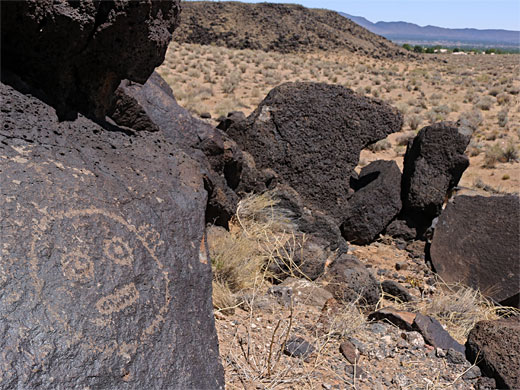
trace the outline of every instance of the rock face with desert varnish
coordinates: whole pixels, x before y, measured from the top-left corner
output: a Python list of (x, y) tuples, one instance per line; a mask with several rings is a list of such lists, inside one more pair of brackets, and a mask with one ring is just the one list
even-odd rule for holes
[[(47, 2), (2, 2), (2, 75), (0, 90), (2, 105), (2, 126), (0, 130), (0, 352), (0, 389), (223, 389), (224, 377), (220, 359), (211, 303), (211, 271), (204, 236), (207, 195), (204, 178), (206, 159), (184, 152), (188, 149), (134, 104), (133, 120), (119, 122), (103, 117), (116, 97), (113, 93), (123, 77), (144, 82), (163, 57), (179, 12), (179, 1), (123, 1)], [(63, 113), (75, 113), (64, 122)]]
[(347, 205), (347, 198), (350, 190), (349, 181), (359, 161), (359, 154), (362, 149), (394, 132), (399, 131), (403, 122), (402, 117), (397, 110), (380, 101), (360, 96), (345, 87), (320, 83), (309, 83), (300, 82), (283, 84), (273, 89), (254, 112), (245, 120), (232, 125), (227, 132), (242, 148), (252, 154), (259, 168), (271, 168), (278, 173), (281, 179), (297, 191), (308, 205), (314, 209), (323, 210), (332, 217), (339, 220)]
[(461, 282), (468, 286), (478, 289), (497, 302), (501, 302), (518, 307), (518, 295), (520, 288), (520, 247), (519, 241), (520, 201), (518, 196), (511, 195), (486, 197), (460, 195), (451, 200), (440, 216), (437, 222), (430, 251), (432, 263), (440, 276), (447, 282)]
[(161, 64), (180, 14), (180, 0), (169, 1), (143, 0), (135, 1), (113, 0), (94, 0), (57, 2), (50, 0), (27, 0), (23, 1), (6, 1), (1, 3), (1, 26), (2, 66), (12, 69), (31, 85), (41, 90), (40, 96), (44, 95), (46, 100), (57, 109), (59, 117), (73, 118), (75, 110), (97, 119), (104, 119), (115, 90), (123, 78), (144, 83), (155, 68)]

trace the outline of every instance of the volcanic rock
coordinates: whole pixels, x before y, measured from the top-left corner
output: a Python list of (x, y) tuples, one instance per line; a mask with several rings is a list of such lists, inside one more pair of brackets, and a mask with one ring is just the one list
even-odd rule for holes
[(451, 336), (443, 327), (438, 320), (418, 313), (414, 319), (413, 328), (421, 333), (427, 343), (436, 348), (441, 348), (447, 350), (451, 348), (458, 352), (465, 353), (465, 347), (454, 340)]
[(129, 79), (143, 84), (156, 67), (161, 64), (174, 29), (177, 25), (181, 1), (149, 0), (130, 1), (116, 0), (99, 1), (95, 0), (57, 2), (50, 0), (29, 0), (25, 1), (5, 1), (1, 3), (1, 42), (2, 70), (9, 69), (22, 77), (24, 81), (41, 91), (38, 95), (57, 109), (58, 117), (74, 117), (74, 110), (103, 121), (111, 101), (113, 93), (122, 79)]
[(227, 134), (233, 138), (241, 148), (247, 151), (254, 157), (258, 168), (271, 168), (279, 174), (281, 180), (295, 189), (310, 208), (323, 211), (335, 218), (340, 218), (347, 206), (347, 196), (350, 190), (349, 181), (354, 169), (358, 165), (360, 151), (368, 145), (385, 137), (389, 134), (400, 130), (403, 120), (398, 111), (382, 102), (357, 95), (351, 90), (341, 86), (318, 83), (297, 82), (283, 84), (273, 89), (254, 112), (246, 120), (235, 123), (227, 130)]
[(0, 388), (47, 389), (124, 388), (222, 388), (224, 382), (212, 312), (211, 293), (211, 270), (203, 240), (206, 198), (200, 166), (159, 132), (132, 132), (118, 126), (102, 127), (81, 115), (73, 122), (59, 122), (54, 109), (1, 83), (3, 127), (0, 131), (0, 224), (1, 259), (0, 286), (1, 293), (0, 340)]
[(518, 352), (520, 349), (520, 318), (516, 316), (506, 319), (502, 319), (494, 321), (482, 321), (477, 323), (470, 333), (466, 345), (466, 356), (470, 362), (476, 362), (486, 376), (496, 379), (497, 388), (504, 389), (516, 389), (520, 388), (520, 356)]
[(414, 298), (408, 291), (405, 287), (398, 283), (394, 281), (390, 280), (386, 280), (381, 283), (382, 290), (391, 296), (387, 298), (391, 298), (398, 299), (403, 302), (410, 302), (414, 300)]
[(401, 239), (405, 241), (411, 241), (416, 237), (417, 233), (414, 228), (407, 225), (406, 221), (397, 219), (390, 223), (387, 227), (385, 231), (386, 234), (394, 238)]
[(351, 186), (356, 192), (349, 198), (347, 211), (343, 215), (343, 222), (341, 226), (342, 233), (346, 240), (358, 244), (367, 244), (373, 241), (386, 227), (390, 222), (401, 210), (401, 173), (397, 164), (393, 161), (378, 160), (363, 168), (359, 174), (359, 178), (351, 180)]
[[(209, 195), (206, 210), (206, 221), (222, 226), (227, 226), (229, 220), (235, 212), (238, 201), (238, 195), (232, 190), (238, 187), (242, 177), (243, 163), (243, 157), (242, 152), (235, 143), (221, 131), (198, 119), (191, 116), (188, 111), (178, 105), (170, 87), (155, 71), (144, 85), (132, 82), (128, 80), (123, 80), (116, 91), (116, 98), (109, 115), (118, 125), (140, 130), (154, 131), (160, 129), (167, 138), (180, 147), (188, 154), (199, 162), (203, 170), (205, 188)], [(248, 171), (251, 180), (257, 181), (258, 176)]]
[(469, 164), (469, 159), (463, 154), (471, 138), (471, 131), (466, 127), (450, 122), (441, 122), (421, 129), (413, 141), (409, 143), (405, 154), (402, 181), (403, 216), (414, 224), (421, 235), (431, 224), (432, 220), (440, 214), (442, 206), (450, 190), (457, 185), (463, 173)]
[(431, 259), (436, 271), (446, 282), (455, 283), (459, 282), (479, 290), (496, 301), (518, 306), (518, 294), (520, 290), (520, 247), (519, 240), (520, 202), (519, 197), (514, 195), (485, 197), (460, 195), (452, 199), (442, 213), (437, 222), (430, 251)]
[(380, 295), (380, 285), (370, 272), (358, 259), (351, 255), (344, 254), (336, 260), (326, 274), (319, 279), (324, 285), (325, 289), (332, 293), (336, 300), (346, 302), (354, 302), (358, 301), (363, 305), (374, 305), (379, 301)]

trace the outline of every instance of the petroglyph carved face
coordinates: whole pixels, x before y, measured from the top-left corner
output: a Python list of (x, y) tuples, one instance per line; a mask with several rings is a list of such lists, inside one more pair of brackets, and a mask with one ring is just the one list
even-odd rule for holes
[[(47, 306), (54, 326), (59, 326), (67, 330), (73, 339), (80, 339), (81, 330), (68, 329), (67, 323), (71, 305), (79, 306), (75, 313), (82, 313), (89, 323), (112, 335), (115, 340), (121, 341), (128, 346), (144, 341), (158, 330), (168, 309), (170, 299), (168, 275), (156, 255), (159, 234), (148, 227), (139, 229), (122, 218), (105, 210), (93, 208), (87, 209), (48, 213), (35, 225), (31, 250), (31, 257), (35, 260), (31, 272), (36, 290), (53, 289), (57, 291), (59, 297), (51, 302), (43, 302)], [(143, 323), (141, 335), (133, 335), (127, 340), (121, 340), (122, 329), (120, 324), (134, 320)], [(111, 348), (113, 352), (120, 353), (120, 345), (116, 342)], [(88, 345), (91, 341), (84, 339), (87, 348), (97, 348), (94, 344)], [(44, 296), (50, 295), (47, 290)]]

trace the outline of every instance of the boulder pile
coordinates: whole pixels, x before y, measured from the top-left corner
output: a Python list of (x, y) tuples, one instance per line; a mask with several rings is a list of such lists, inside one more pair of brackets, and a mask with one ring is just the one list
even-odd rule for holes
[(212, 313), (211, 290), (211, 270), (204, 242), (205, 210), (208, 202), (203, 172), (209, 172), (208, 166), (186, 153), (174, 135), (164, 132), (160, 121), (141, 110), (127, 110), (135, 106), (127, 98), (126, 120), (105, 119), (105, 114), (119, 95), (114, 93), (123, 78), (144, 83), (163, 58), (179, 13), (179, 1), (94, 1), (76, 2), (2, 2), (2, 127), (0, 131), (0, 291), (0, 333), (0, 388), (66, 389), (223, 388), (224, 380)]

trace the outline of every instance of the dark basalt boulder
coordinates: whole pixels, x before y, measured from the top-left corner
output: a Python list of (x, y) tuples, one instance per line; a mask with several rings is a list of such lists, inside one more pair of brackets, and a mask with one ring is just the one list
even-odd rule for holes
[(476, 362), (486, 376), (494, 378), (498, 389), (520, 389), (520, 383), (520, 346), (520, 317), (517, 316), (506, 319), (502, 319), (495, 321), (484, 321), (478, 322), (470, 332), (466, 344), (466, 354), (467, 358), (471, 363)]
[(374, 241), (390, 222), (401, 210), (401, 173), (397, 164), (393, 161), (378, 160), (363, 168), (359, 174), (359, 178), (351, 180), (351, 187), (356, 191), (348, 200), (348, 206), (343, 215), (343, 222), (341, 226), (342, 233), (347, 241), (363, 245)]
[(408, 145), (404, 159), (404, 166), (402, 178), (402, 192), (403, 208), (402, 212), (404, 219), (410, 220), (413, 226), (417, 228), (420, 235), (431, 225), (432, 220), (440, 214), (443, 204), (449, 193), (458, 183), (464, 171), (469, 165), (469, 158), (463, 154), (470, 141), (472, 132), (468, 127), (450, 122), (440, 122), (421, 129), (415, 138)]
[(229, 219), (235, 214), (240, 194), (254, 192), (264, 192), (272, 178), (272, 174), (263, 170), (258, 170), (252, 157), (241, 150), (234, 141), (222, 131), (194, 117), (185, 109), (178, 105), (171, 89), (161, 76), (154, 72), (144, 85), (123, 79), (115, 94), (116, 98), (109, 114), (116, 124), (138, 130), (154, 131), (159, 130), (170, 140), (199, 162), (203, 170), (205, 187), (209, 195), (205, 221), (227, 228)]
[(346, 302), (356, 302), (362, 305), (374, 305), (378, 302), (381, 295), (380, 285), (367, 268), (355, 256), (344, 254), (334, 262), (326, 274), (318, 279), (323, 284), (325, 289), (332, 293), (336, 300)]
[(397, 219), (389, 224), (386, 228), (384, 233), (394, 238), (399, 239), (406, 241), (411, 241), (415, 238), (417, 234), (416, 230), (412, 227), (408, 226), (407, 222), (403, 220)]
[(1, 46), (2, 68), (11, 70), (19, 75), (26, 82), (42, 91), (39, 95), (56, 108), (60, 117), (73, 117), (76, 110), (88, 116), (103, 120), (114, 91), (123, 78), (144, 83), (156, 67), (161, 64), (174, 29), (177, 25), (180, 11), (180, 1), (152, 0), (127, 1), (117, 0), (53, 1), (49, 0), (1, 1)]
[(461, 195), (455, 197), (449, 202), (437, 221), (430, 250), (431, 261), (437, 272), (447, 283), (459, 282), (479, 290), (497, 302), (519, 307), (518, 296), (520, 289), (520, 230), (519, 226), (520, 216), (520, 198), (512, 195), (486, 197)]
[(130, 132), (116, 126), (103, 128), (81, 115), (74, 122), (59, 122), (54, 109), (35, 98), (24, 95), (8, 86), (0, 84), (3, 124), (0, 130), (0, 290), (0, 368), (0, 389), (82, 389), (86, 388), (125, 389), (163, 388), (180, 389), (196, 388), (211, 389), (223, 388), (224, 382), (212, 312), (211, 293), (211, 269), (205, 252), (204, 237), (206, 194), (199, 165), (160, 132)]
[(357, 95), (351, 90), (341, 86), (318, 83), (297, 82), (283, 84), (273, 89), (254, 112), (244, 121), (235, 122), (227, 129), (227, 134), (237, 142), (239, 146), (253, 156), (258, 168), (272, 168), (279, 176), (280, 180), (294, 188), (310, 208), (323, 211), (335, 218), (340, 218), (346, 208), (350, 177), (358, 163), (360, 151), (368, 145), (385, 137), (389, 134), (400, 130), (403, 120), (398, 111), (382, 102)]

